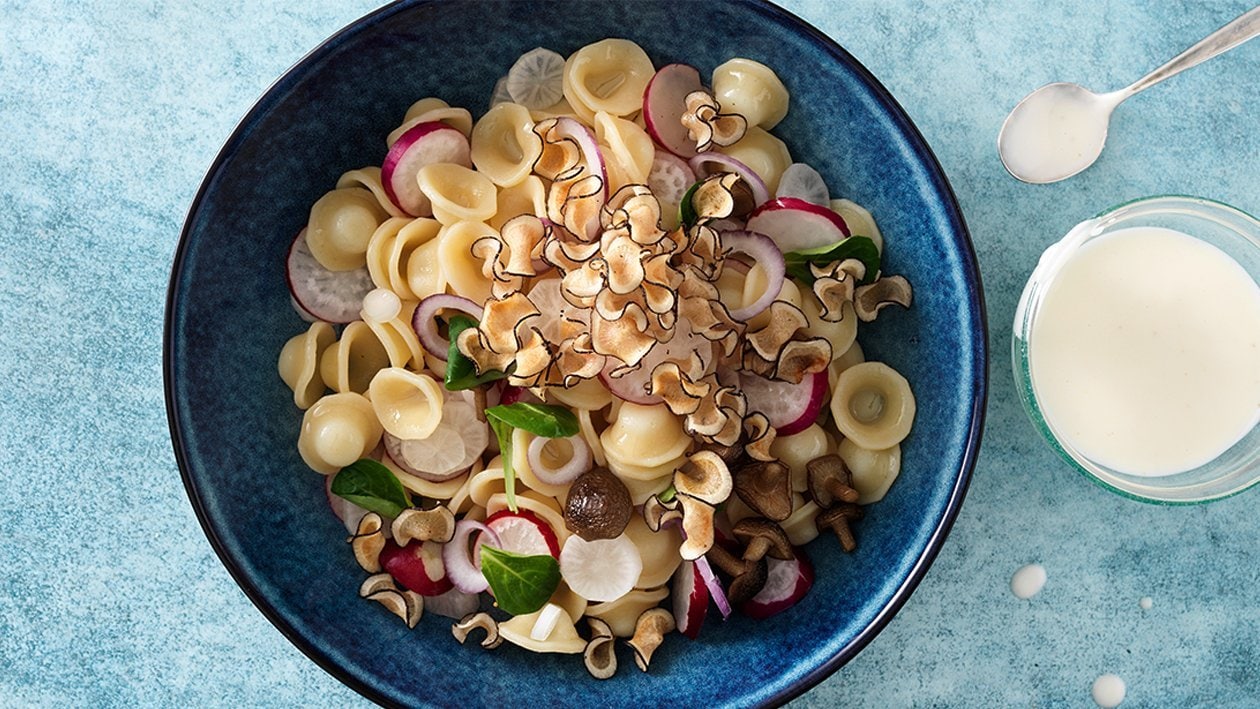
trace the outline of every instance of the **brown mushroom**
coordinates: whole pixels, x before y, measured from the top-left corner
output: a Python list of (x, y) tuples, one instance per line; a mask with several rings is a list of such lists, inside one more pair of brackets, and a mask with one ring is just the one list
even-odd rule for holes
[(728, 468), (739, 461), (744, 455), (743, 444), (738, 440), (731, 445), (723, 445), (715, 441), (705, 443), (701, 446), (700, 450), (710, 451), (716, 454), (727, 464)]
[(614, 636), (611, 629), (605, 621), (597, 618), (587, 618), (593, 636), (587, 644), (583, 654), (585, 666), (590, 674), (597, 679), (607, 679), (615, 674), (617, 667), (617, 661), (615, 653)]
[(753, 598), (765, 585), (768, 575), (768, 562), (763, 558), (749, 564), (743, 574), (734, 577), (727, 591), (728, 600), (733, 605), (738, 605)]
[(409, 628), (414, 628), (423, 614), (423, 597), (410, 591), (398, 589), (390, 575), (385, 572), (368, 577), (361, 586), (359, 591), (360, 597), (378, 602), (405, 622)]
[(378, 513), (370, 512), (361, 518), (354, 535), (349, 539), (357, 562), (366, 571), (373, 574), (379, 573), (382, 569), (379, 558), (386, 542), (383, 531), (383, 519)]
[(402, 547), (414, 540), (442, 543), (450, 542), (454, 534), (455, 520), (453, 513), (445, 506), (440, 505), (428, 510), (409, 508), (400, 513), (392, 523), (392, 531), (395, 541)]
[(752, 564), (733, 554), (720, 544), (714, 544), (710, 550), (705, 555), (711, 563), (732, 577), (738, 577), (747, 571)]
[(786, 519), (792, 512), (792, 496), (790, 468), (779, 461), (764, 462), (754, 461), (742, 467), (734, 473), (734, 491), (741, 500), (760, 515), (776, 522)]
[(682, 522), (685, 539), (679, 550), (683, 559), (693, 561), (708, 552), (713, 545), (714, 537), (714, 507), (705, 502), (690, 496), (680, 495), (679, 500), (683, 516)]
[(486, 635), (480, 644), (484, 649), (493, 649), (499, 646), (503, 639), (499, 634), (497, 622), (487, 612), (475, 612), (465, 616), (452, 626), (452, 635), (463, 645), (472, 630), (479, 629), (485, 631)]
[(807, 463), (808, 489), (815, 502), (822, 508), (830, 508), (836, 501), (856, 503), (860, 494), (852, 485), (852, 475), (839, 455), (829, 454), (812, 460)]
[(661, 502), (659, 495), (653, 495), (646, 500), (643, 506), (643, 518), (649, 530), (653, 532), (658, 532), (667, 524), (681, 520), (683, 515), (678, 498), (674, 498), (668, 502)]
[(646, 672), (655, 649), (662, 643), (665, 634), (674, 630), (676, 626), (674, 618), (670, 612), (662, 608), (654, 608), (643, 612), (637, 621), (634, 635), (627, 643), (635, 651), (635, 661), (641, 671)]
[(753, 517), (741, 520), (732, 527), (732, 532), (737, 539), (746, 545), (743, 558), (748, 561), (757, 561), (768, 555), (776, 559), (787, 560), (795, 558), (795, 553), (783, 530), (776, 524), (766, 519)]
[(691, 497), (705, 502), (711, 505), (716, 505), (725, 501), (731, 493), (733, 484), (729, 470), (722, 458), (712, 451), (701, 450), (692, 454), (687, 461), (674, 472), (673, 483), (678, 494)]
[(863, 512), (862, 508), (856, 504), (842, 503), (819, 514), (815, 521), (820, 532), (826, 529), (832, 529), (836, 534), (845, 552), (851, 552), (856, 549), (857, 543), (849, 523), (862, 518)]
[(566, 528), (583, 539), (590, 541), (615, 538), (622, 534), (629, 522), (633, 511), (633, 505), (630, 494), (625, 484), (615, 475), (603, 468), (595, 468), (578, 476), (569, 488), (563, 514)]
[(912, 291), (909, 283), (903, 276), (885, 276), (868, 285), (858, 287), (855, 292), (854, 301), (855, 311), (861, 321), (868, 322), (875, 320), (879, 312), (885, 307), (894, 303), (906, 308), (910, 307), (912, 300)]

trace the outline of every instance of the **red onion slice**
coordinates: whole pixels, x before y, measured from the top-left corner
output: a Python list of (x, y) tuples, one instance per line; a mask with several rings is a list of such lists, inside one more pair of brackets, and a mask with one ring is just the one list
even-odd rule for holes
[[(755, 207), (767, 202), (770, 198), (769, 190), (762, 178), (749, 167), (736, 159), (724, 154), (711, 151), (707, 151), (700, 154), (688, 161), (699, 179), (703, 179), (708, 176), (717, 172), (735, 172), (748, 184), (752, 192)], [(710, 165), (716, 165), (725, 169), (712, 169)]]
[(590, 129), (575, 119), (568, 117), (559, 117), (553, 130), (555, 135), (562, 138), (572, 138), (582, 152), (583, 160), (589, 173), (598, 175), (602, 180), (604, 198), (608, 197), (608, 178), (603, 157), (598, 145), (596, 137)]
[(572, 455), (565, 464), (554, 468), (545, 464), (543, 458), (543, 448), (554, 439), (538, 436), (533, 439), (528, 447), (527, 456), (532, 471), (541, 482), (551, 485), (565, 485), (570, 483), (580, 475), (591, 469), (593, 462), (591, 449), (582, 436), (579, 434), (563, 439), (568, 441), (572, 447)]
[(745, 321), (764, 311), (777, 297), (783, 285), (786, 274), (786, 268), (783, 255), (774, 241), (764, 234), (750, 231), (728, 231), (721, 234), (722, 246), (727, 250), (747, 254), (766, 271), (768, 281), (765, 292), (756, 300), (745, 307), (731, 310), (729, 315), (737, 321)]
[(702, 555), (695, 560), (695, 564), (724, 620), (728, 618), (732, 612), (731, 606), (722, 587), (720, 580), (716, 577), (706, 557)]
[(479, 593), (488, 589), (488, 582), (483, 574), (474, 564), (469, 545), (469, 540), (474, 531), (485, 535), (486, 542), (497, 547), (500, 543), (497, 535), (485, 524), (471, 520), (460, 520), (456, 525), (453, 537), (443, 548), (442, 559), (449, 579), (456, 588), (465, 593)]
[(421, 300), (414, 313), (412, 325), (421, 343), (429, 354), (443, 361), (447, 360), (450, 343), (437, 332), (436, 313), (444, 309), (457, 311), (467, 314), (480, 321), (484, 314), (484, 309), (469, 299), (449, 294), (433, 294)]

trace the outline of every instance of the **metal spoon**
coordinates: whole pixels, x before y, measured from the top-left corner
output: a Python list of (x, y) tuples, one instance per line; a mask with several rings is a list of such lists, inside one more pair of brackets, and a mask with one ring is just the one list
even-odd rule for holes
[(1096, 94), (1076, 84), (1055, 82), (1039, 88), (1021, 100), (1004, 122), (998, 137), (998, 149), (1004, 166), (1011, 175), (1028, 183), (1041, 184), (1059, 181), (1081, 172), (1097, 160), (1104, 146), (1111, 114), (1121, 102), (1149, 87), (1260, 35), (1260, 5), (1235, 19), (1138, 81), (1123, 89), (1105, 94)]

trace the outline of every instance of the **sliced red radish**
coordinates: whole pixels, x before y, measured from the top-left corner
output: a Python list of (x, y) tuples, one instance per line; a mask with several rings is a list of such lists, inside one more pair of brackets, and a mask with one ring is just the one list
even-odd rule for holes
[(500, 394), (500, 404), (507, 405), (520, 402), (535, 403), (544, 403), (527, 388), (504, 384)]
[(382, 164), (382, 183), (386, 194), (395, 205), (412, 216), (430, 216), (432, 212), (429, 200), (420, 190), (417, 180), (418, 171), (426, 165), (438, 163), (452, 163), (471, 168), (470, 147), (468, 139), (461, 131), (438, 121), (430, 121), (418, 124), (403, 133), (391, 147)]
[(850, 231), (843, 218), (829, 209), (794, 197), (783, 197), (766, 203), (759, 207), (749, 216), (747, 229), (769, 235), (783, 252), (796, 251), (830, 245), (850, 236)]
[(608, 195), (608, 178), (604, 160), (595, 135), (592, 130), (574, 118), (566, 117), (559, 117), (550, 132), (549, 137), (553, 139), (572, 139), (576, 144), (581, 152), (585, 171), (581, 175), (596, 175), (600, 177), (603, 183), (603, 192), (605, 199)]
[(699, 180), (720, 172), (732, 172), (738, 174), (749, 187), (752, 193), (754, 206), (760, 206), (770, 199), (769, 191), (763, 179), (746, 164), (728, 155), (713, 151), (708, 151), (698, 155), (690, 160), (690, 164)]
[(487, 423), (478, 419), (476, 408), (461, 397), (448, 395), (443, 405), (441, 419), (434, 431), (425, 439), (400, 439), (386, 432), (383, 439), (386, 451), (392, 460), (406, 472), (429, 481), (440, 482), (456, 477), (471, 466), (486, 451), (490, 436)]
[(685, 64), (677, 63), (667, 65), (658, 70), (649, 82), (644, 93), (643, 114), (646, 131), (661, 146), (675, 155), (689, 159), (697, 154), (696, 141), (691, 138), (688, 130), (680, 120), (686, 109), (685, 99), (688, 94), (704, 89), (698, 69)]
[(710, 564), (704, 555), (695, 560), (694, 564), (715, 604), (718, 608), (725, 621), (731, 615), (732, 609), (719, 580), (714, 573)]
[(291, 293), (290, 296), (290, 302), (293, 309), (304, 322), (313, 323), (320, 320), (304, 308)]
[(480, 605), (480, 596), (473, 593), (465, 593), (456, 587), (442, 594), (426, 598), (424, 604), (424, 612), (432, 613), (457, 620), (477, 611)]
[(612, 539), (586, 540), (577, 535), (569, 536), (559, 557), (561, 576), (573, 592), (589, 601), (596, 602), (614, 601), (632, 590), (643, 569), (642, 559), (638, 547), (624, 534)]
[(380, 562), (383, 569), (405, 588), (424, 596), (436, 596), (450, 590), (454, 586), (446, 573), (443, 561), (443, 545), (433, 541), (413, 542), (401, 547), (389, 540), (380, 554)]
[(687, 191), (696, 181), (696, 175), (688, 163), (682, 159), (663, 150), (656, 150), (647, 180), (648, 186), (659, 202), (663, 221), (666, 215), (674, 215), (675, 220), (681, 202)]
[[(355, 534), (362, 519), (369, 511), (331, 492), (331, 484), (336, 475), (327, 475), (325, 479), (325, 491), (330, 508), (342, 523), (350, 534)], [(389, 530), (389, 525), (384, 525), (384, 530)]]
[(488, 582), (473, 559), (469, 544), (472, 534), (479, 534), (479, 539), (497, 548), (502, 544), (495, 532), (483, 523), (471, 520), (460, 520), (456, 525), (454, 534), (451, 540), (443, 546), (443, 560), (447, 573), (455, 588), (465, 593), (474, 594), (484, 591), (488, 588)]
[(286, 263), (286, 276), (291, 296), (297, 306), (317, 319), (332, 323), (344, 324), (358, 319), (363, 299), (375, 286), (366, 267), (348, 271), (330, 271), (317, 261), (312, 254), (306, 241), (306, 230), (302, 229), (291, 244)]
[(793, 163), (782, 173), (776, 193), (776, 198), (793, 197), (818, 205), (829, 208), (830, 197), (828, 188), (820, 174), (812, 167), (803, 163)]
[[(498, 539), (498, 543), (492, 545), (502, 550), (529, 556), (549, 554), (559, 559), (561, 551), (556, 534), (549, 524), (532, 512), (523, 509), (516, 512), (504, 510), (490, 516), (485, 523)], [(476, 540), (473, 553), (474, 563), (479, 564), (481, 546), (492, 542), (483, 535)]]
[(746, 321), (765, 310), (778, 297), (786, 275), (786, 266), (782, 253), (773, 241), (766, 235), (751, 231), (726, 231), (721, 234), (722, 247), (727, 250), (748, 255), (763, 268), (766, 274), (767, 284), (765, 291), (755, 300), (747, 305), (730, 311), (731, 317), (738, 321)]
[(768, 556), (767, 580), (761, 591), (751, 599), (741, 604), (739, 610), (744, 614), (756, 619), (764, 619), (789, 608), (797, 603), (811, 589), (814, 579), (814, 570), (811, 563), (798, 549), (796, 558), (788, 560), (780, 560)]
[(422, 299), (413, 314), (412, 325), (422, 345), (429, 354), (444, 361), (448, 359), (450, 342), (438, 332), (436, 317), (439, 311), (445, 310), (456, 311), (469, 315), (479, 322), (484, 315), (484, 308), (467, 298), (448, 294), (433, 294)]
[(697, 639), (707, 611), (710, 595), (699, 570), (694, 562), (684, 560), (674, 574), (672, 591), (673, 597), (673, 613), (679, 632), (692, 639)]
[(765, 414), (779, 435), (786, 436), (803, 431), (817, 420), (826, 398), (828, 383), (827, 371), (805, 376), (799, 384), (769, 379), (747, 372), (740, 372), (740, 387), (747, 399), (749, 412), (757, 411)]

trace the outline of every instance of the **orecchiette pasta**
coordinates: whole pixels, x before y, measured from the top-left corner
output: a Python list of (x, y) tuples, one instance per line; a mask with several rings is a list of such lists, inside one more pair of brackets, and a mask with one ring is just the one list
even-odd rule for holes
[(805, 501), (801, 495), (797, 494), (794, 498), (793, 511), (790, 516), (780, 524), (789, 540), (793, 545), (802, 546), (812, 541), (820, 534), (815, 520), (822, 510), (813, 500)]
[(775, 193), (784, 170), (792, 163), (792, 158), (786, 146), (781, 140), (760, 128), (749, 127), (743, 138), (731, 146), (722, 149), (723, 153), (727, 154), (746, 165), (761, 176), (771, 194)]
[(859, 493), (858, 503), (864, 505), (873, 503), (882, 499), (898, 476), (901, 468), (901, 453), (899, 444), (883, 450), (872, 450), (861, 447), (849, 438), (840, 443), (838, 453), (852, 473), (854, 487)]
[(303, 460), (311, 469), (326, 475), (331, 475), (363, 457), (376, 447), (382, 437), (382, 428), (370, 402), (362, 395), (354, 393), (336, 393), (321, 398), (304, 413), (298, 441), (298, 450)]
[(886, 364), (875, 362), (865, 362), (846, 369), (839, 375), (831, 403), (832, 416), (840, 432), (859, 446), (874, 450), (890, 448), (903, 440), (910, 431), (915, 412), (915, 399), (905, 378)]
[(586, 441), (591, 450), (595, 466), (606, 466), (607, 462), (599, 434), (596, 430), (592, 418), (592, 411), (588, 409), (579, 409), (576, 413), (578, 420), (580, 433)]
[(319, 263), (331, 271), (345, 271), (363, 267), (366, 261), (365, 256), (371, 236), (382, 222), (389, 216), (369, 190), (359, 187), (347, 187), (328, 192), (312, 206), (306, 232), (306, 240), (312, 254)]
[(550, 393), (557, 402), (578, 410), (598, 411), (606, 407), (612, 402), (612, 394), (602, 385), (598, 379), (589, 379), (581, 381), (571, 388), (554, 388)]
[(546, 189), (541, 179), (531, 174), (523, 181), (513, 186), (500, 189), (497, 196), (496, 214), (488, 221), (491, 227), (498, 230), (509, 220), (520, 215), (531, 215), (542, 217), (547, 216)]
[(430, 376), (395, 367), (379, 370), (371, 381), (368, 392), (372, 407), (385, 430), (400, 439), (425, 439), (436, 429), (441, 420), (445, 394), (443, 386)]
[(724, 63), (713, 70), (712, 81), (714, 94), (723, 112), (743, 115), (750, 126), (758, 126), (764, 129), (771, 129), (785, 117), (788, 110), (789, 95), (785, 87), (773, 70), (758, 62), (737, 57)]
[(565, 582), (561, 581), (548, 602), (561, 607), (573, 622), (577, 622), (585, 613), (589, 603), (586, 599), (571, 590)]
[(596, 112), (603, 111), (618, 117), (628, 116), (640, 110), (645, 89), (655, 71), (651, 61), (643, 50), (635, 43), (622, 39), (607, 39), (582, 47), (566, 61), (563, 78), (564, 95), (579, 116), (592, 123)]
[(336, 184), (337, 189), (361, 187), (369, 190), (375, 198), (379, 206), (392, 217), (403, 217), (407, 215), (387, 196), (382, 184), (382, 171), (380, 167), (370, 166), (342, 173)]
[(439, 237), (438, 256), (442, 263), (442, 268), (449, 292), (469, 299), (478, 304), (483, 304), (492, 296), (491, 283), (482, 273), (483, 262), (474, 256), (472, 246), (475, 241), (486, 236), (496, 236), (498, 232), (484, 223), (464, 221), (444, 227)]
[(431, 97), (419, 100), (409, 108), (402, 124), (390, 133), (387, 137), (387, 146), (391, 146), (405, 133), (414, 126), (428, 122), (441, 122), (459, 130), (466, 136), (470, 135), (473, 125), (472, 116), (466, 109), (450, 107), (446, 102), (440, 99)]
[(392, 218), (382, 223), (374, 233), (369, 243), (366, 255), (366, 264), (374, 284), (378, 287), (391, 290), (403, 300), (417, 300), (422, 296), (414, 292), (410, 283), (410, 266), (416, 250), (436, 237), (441, 227), (440, 223), (435, 220), (426, 218)]
[(655, 153), (654, 144), (644, 129), (631, 122), (600, 111), (595, 114), (595, 129), (598, 142), (604, 148), (605, 162), (617, 164), (625, 178), (622, 184), (615, 183), (610, 187), (615, 190), (624, 184), (646, 184), (651, 169)]
[(501, 637), (514, 644), (534, 652), (541, 653), (576, 654), (581, 653), (585, 650), (586, 642), (578, 635), (574, 623), (567, 613), (562, 614), (549, 634), (540, 640), (534, 638), (532, 632), (540, 615), (544, 611), (540, 610), (533, 613), (514, 616), (498, 625), (498, 632)]
[(642, 515), (632, 515), (624, 533), (637, 547), (644, 566), (636, 583), (635, 588), (650, 588), (666, 584), (682, 561), (679, 551), (682, 541), (678, 526), (663, 527), (660, 532), (652, 532), (647, 526)]
[(338, 392), (366, 393), (373, 376), (383, 368), (390, 366), (389, 355), (380, 340), (367, 324), (362, 321), (355, 321), (345, 327), (339, 339), (325, 350), (320, 361), (320, 368), (323, 380), (330, 388)]
[(841, 305), (842, 318), (836, 322), (822, 319), (822, 304), (812, 292), (801, 294), (801, 308), (809, 323), (803, 331), (808, 337), (822, 337), (830, 343), (833, 359), (841, 357), (856, 341), (858, 318), (851, 303), (846, 302)]
[(452, 163), (434, 163), (423, 167), (418, 171), (417, 180), (420, 190), (431, 202), (434, 217), (444, 225), (451, 225), (461, 221), (483, 222), (492, 217), (496, 210), (496, 187), (487, 177), (471, 169)]
[(833, 397), (839, 375), (848, 368), (866, 361), (860, 344), (855, 341), (852, 345), (839, 356), (834, 358), (828, 369), (829, 383), (830, 392)]
[(419, 299), (446, 291), (447, 284), (445, 275), (439, 255), (441, 244), (440, 239), (433, 238), (417, 246), (412, 252), (406, 263), (406, 278), (408, 289)]
[(411, 324), (418, 301), (399, 302), (399, 307), (395, 316), (386, 320), (379, 320), (365, 316), (363, 322), (371, 329), (387, 352), (392, 367), (404, 368), (411, 362), (423, 362), (423, 349)]
[(471, 159), (476, 169), (501, 188), (514, 186), (527, 179), (531, 174), (533, 166), (542, 151), (541, 139), (533, 132), (534, 121), (525, 107), (512, 103), (502, 103), (493, 107), (478, 121), (473, 130), (471, 141)]
[(617, 600), (589, 605), (586, 610), (586, 615), (605, 620), (616, 637), (629, 637), (634, 634), (637, 620), (643, 612), (658, 605), (668, 594), (668, 590), (662, 587), (647, 589), (634, 589)]
[(306, 409), (313, 405), (325, 391), (325, 381), (319, 366), (321, 357), (337, 337), (332, 327), (327, 323), (318, 321), (311, 324), (307, 331), (290, 339), (282, 349), (278, 363), (278, 371), (283, 381), (292, 389), (294, 402), (299, 409)]
[(829, 204), (830, 208), (844, 219), (853, 235), (866, 236), (873, 241), (877, 249), (882, 253), (883, 249), (883, 242), (882, 235), (870, 212), (860, 205), (847, 199), (832, 199)]
[(786, 436), (777, 436), (770, 446), (770, 453), (788, 466), (791, 472), (791, 486), (795, 492), (803, 492), (808, 488), (807, 465), (809, 461), (835, 451), (822, 426), (815, 423), (798, 433)]

